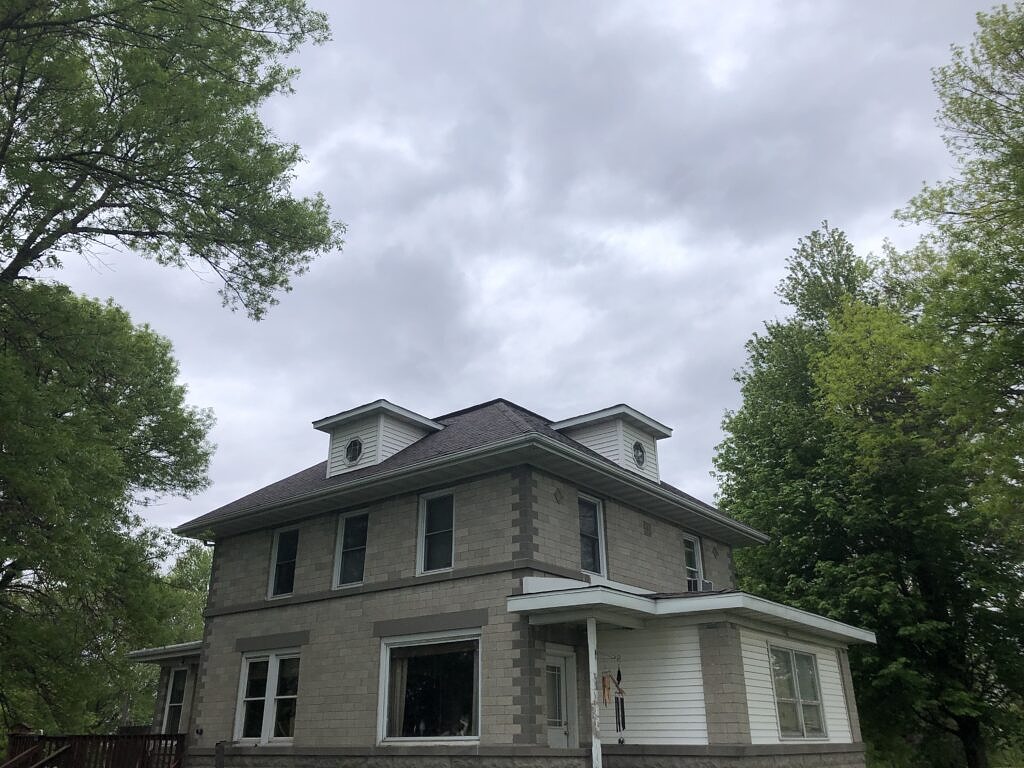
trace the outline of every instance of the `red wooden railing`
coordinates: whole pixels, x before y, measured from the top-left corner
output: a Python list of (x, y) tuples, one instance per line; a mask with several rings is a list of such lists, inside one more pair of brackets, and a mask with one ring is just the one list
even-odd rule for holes
[(180, 768), (185, 738), (183, 734), (79, 735), (65, 736), (49, 736), (10, 734), (8, 738), (8, 757), (0, 768)]

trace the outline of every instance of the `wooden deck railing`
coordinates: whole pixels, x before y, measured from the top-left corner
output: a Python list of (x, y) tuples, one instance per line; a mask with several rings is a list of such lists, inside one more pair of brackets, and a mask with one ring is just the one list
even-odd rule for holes
[(185, 739), (184, 734), (96, 735), (47, 736), (9, 734), (7, 758), (0, 768), (180, 768)]

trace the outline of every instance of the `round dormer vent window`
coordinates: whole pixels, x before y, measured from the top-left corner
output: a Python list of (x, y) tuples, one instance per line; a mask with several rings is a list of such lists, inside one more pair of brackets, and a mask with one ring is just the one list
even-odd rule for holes
[(646, 455), (645, 449), (640, 441), (636, 441), (633, 445), (633, 457), (636, 464), (640, 469), (645, 465)]
[(353, 438), (347, 445), (345, 451), (346, 460), (349, 464), (353, 464), (357, 462), (361, 456), (363, 448), (363, 443), (357, 438)]

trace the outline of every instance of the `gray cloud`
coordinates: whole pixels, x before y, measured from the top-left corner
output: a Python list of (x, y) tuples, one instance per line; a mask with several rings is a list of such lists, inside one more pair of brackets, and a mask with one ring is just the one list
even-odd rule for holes
[(282, 139), (300, 143), (307, 159), (295, 184), (300, 193), (321, 190), (350, 229), (346, 251), (319, 260), (259, 325), (220, 309), (213, 282), (140, 262), (132, 255), (105, 255), (98, 269), (70, 262), (61, 277), (83, 292), (113, 298), (173, 340), (193, 402), (216, 409), (213, 488), (194, 501), (168, 500), (147, 513), (155, 523), (175, 524), (323, 458), (327, 439), (309, 428), (310, 420), (382, 396), (430, 416), (502, 395), (555, 419), (624, 401), (677, 428), (661, 448), (663, 477), (706, 499), (712, 498), (711, 459), (723, 411), (739, 403), (732, 373), (744, 362), (743, 343), (762, 321), (783, 313), (772, 292), (794, 241), (827, 217), (865, 248), (877, 248), (883, 237), (908, 238), (888, 217), (927, 180), (951, 171), (934, 120), (930, 68), (947, 61), (949, 43), (969, 41), (978, 4), (920, 1), (905, 3), (459, 3), (329, 3), (335, 41), (300, 53), (296, 95), (267, 104), (265, 115)]

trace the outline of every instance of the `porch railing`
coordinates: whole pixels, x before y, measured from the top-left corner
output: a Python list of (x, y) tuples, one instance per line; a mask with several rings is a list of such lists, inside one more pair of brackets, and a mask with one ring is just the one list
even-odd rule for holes
[(184, 749), (185, 734), (144, 734), (46, 736), (17, 734), (9, 734), (8, 739), (8, 755), (0, 768), (180, 768)]

